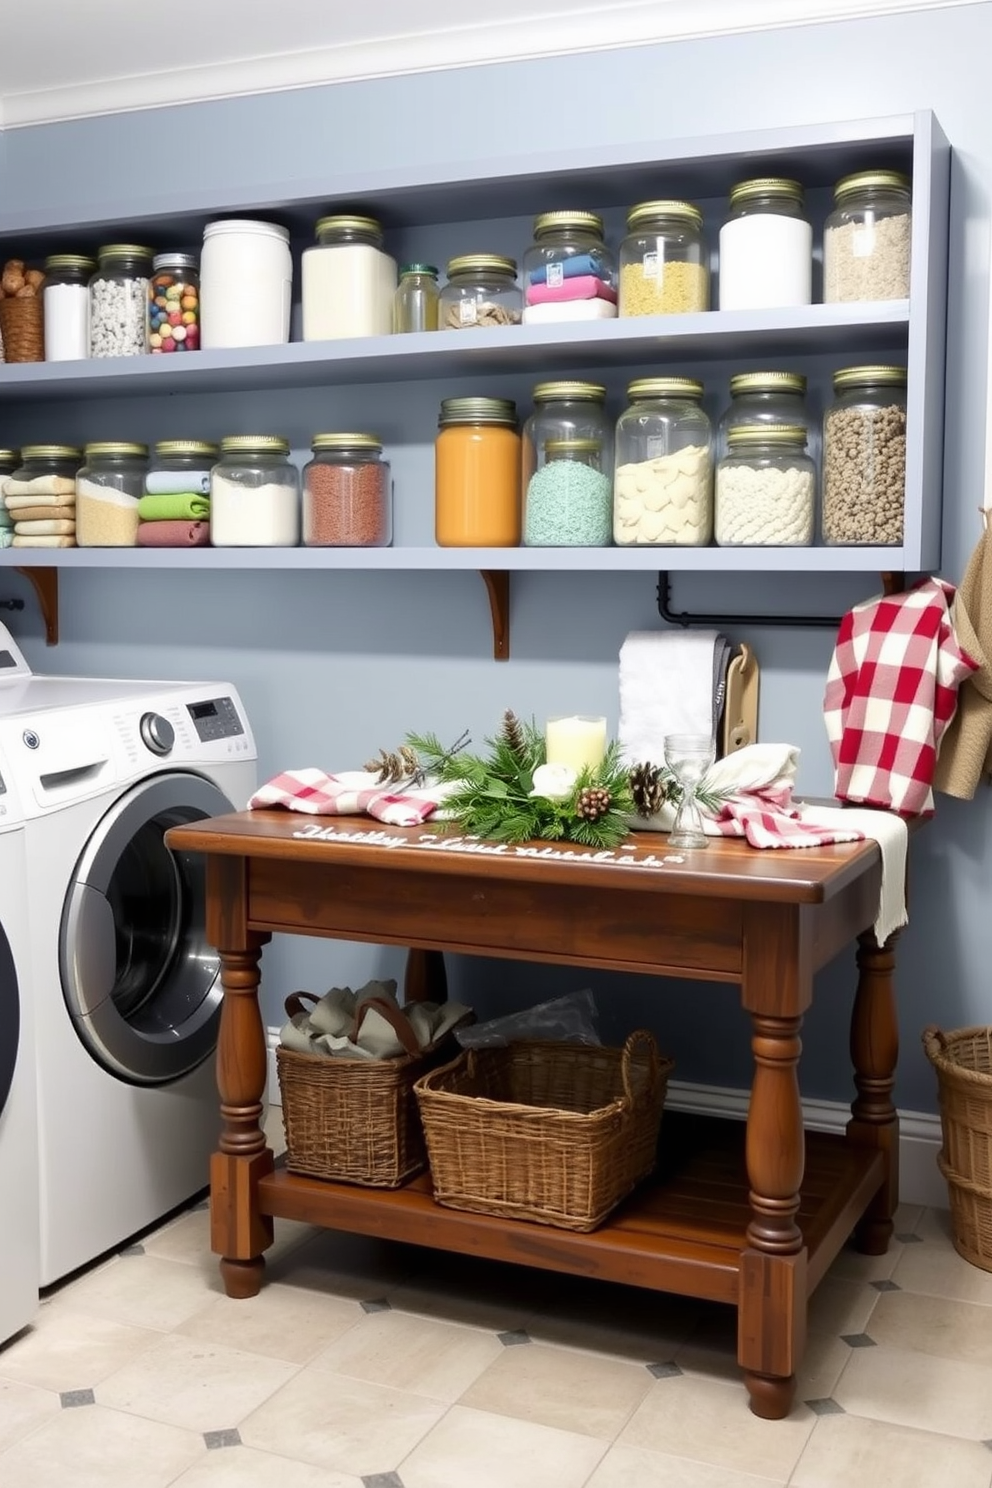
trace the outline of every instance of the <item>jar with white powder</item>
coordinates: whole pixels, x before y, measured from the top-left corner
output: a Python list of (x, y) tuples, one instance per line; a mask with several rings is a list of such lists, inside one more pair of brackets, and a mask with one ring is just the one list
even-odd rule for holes
[(393, 303), (397, 287), (397, 264), (384, 250), (382, 228), (375, 219), (362, 216), (337, 215), (320, 218), (315, 227), (317, 243), (302, 254), (302, 309), (303, 339), (307, 341), (391, 334)]
[(910, 283), (911, 204), (909, 176), (895, 170), (863, 171), (843, 178), (834, 187), (835, 208), (825, 221), (823, 251), (825, 304), (909, 298)]
[(803, 186), (797, 181), (779, 178), (761, 178), (742, 181), (731, 189), (728, 218), (719, 232), (719, 309), (724, 310), (746, 310), (809, 305), (812, 298), (812, 228), (805, 215)]
[(96, 268), (95, 260), (71, 253), (49, 256), (44, 264), (45, 280), (43, 292), (45, 361), (61, 361), (87, 359), (90, 354), (90, 301), (89, 282)]
[(715, 489), (715, 535), (718, 546), (810, 546), (813, 541), (815, 522), (815, 466), (806, 449), (805, 431), (801, 426), (738, 425), (728, 431), (728, 454), (717, 463)]
[(613, 510), (613, 534), (616, 545), (656, 545), (705, 546), (711, 540), (713, 504), (712, 427), (708, 416), (701, 406), (703, 383), (684, 377), (638, 379), (627, 387), (629, 406), (617, 423)]
[(78, 471), (76, 479), (76, 542), (79, 547), (130, 547), (136, 544), (139, 500), (143, 493), (148, 464), (148, 445), (125, 442), (98, 442), (85, 445), (83, 466)]
[(210, 533), (212, 545), (218, 547), (287, 547), (299, 545), (300, 537), (300, 483), (298, 470), (289, 462), (289, 442), (278, 436), (248, 435), (226, 437), (221, 442), (221, 458), (211, 471)]

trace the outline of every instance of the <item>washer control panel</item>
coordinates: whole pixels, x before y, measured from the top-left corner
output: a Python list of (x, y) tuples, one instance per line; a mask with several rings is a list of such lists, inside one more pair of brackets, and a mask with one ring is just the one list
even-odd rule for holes
[(244, 727), (231, 697), (219, 697), (187, 704), (187, 709), (199, 739), (203, 742), (211, 742), (244, 734)]

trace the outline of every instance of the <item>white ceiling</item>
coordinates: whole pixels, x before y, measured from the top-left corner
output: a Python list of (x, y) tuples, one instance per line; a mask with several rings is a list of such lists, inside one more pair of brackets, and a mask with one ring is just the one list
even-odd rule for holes
[(11, 0), (0, 0), (0, 124), (12, 126), (245, 93), (409, 72), (872, 14), (978, 3), (983, 0), (611, 0), (506, 0), (482, 13), (462, 0), (296, 0)]

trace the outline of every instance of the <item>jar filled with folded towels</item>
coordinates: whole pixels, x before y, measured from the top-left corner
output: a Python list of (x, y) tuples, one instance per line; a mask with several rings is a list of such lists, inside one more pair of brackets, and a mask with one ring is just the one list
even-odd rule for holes
[(137, 545), (159, 547), (197, 547), (210, 545), (210, 472), (218, 458), (219, 447), (211, 442), (188, 439), (172, 439), (158, 442), (154, 448), (151, 468), (146, 475), (143, 496), (139, 499)]

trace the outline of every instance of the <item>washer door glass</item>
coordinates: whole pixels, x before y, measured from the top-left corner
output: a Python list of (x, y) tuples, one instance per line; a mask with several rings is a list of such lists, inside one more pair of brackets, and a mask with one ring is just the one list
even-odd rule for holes
[(20, 1039), (20, 1004), (16, 969), (11, 948), (6, 934), (0, 925), (0, 1121), (5, 1109), (13, 1081)]
[(123, 796), (99, 823), (77, 863), (63, 910), (60, 941), (60, 963), (64, 996), (75, 1029), (88, 1050), (107, 1070), (132, 1083), (146, 1085), (171, 1082), (199, 1065), (216, 1047), (220, 1008), (219, 958), (205, 934), (205, 869), (202, 855), (172, 853), (163, 842), (167, 829), (234, 809), (220, 788), (197, 776), (179, 773), (152, 777)]

